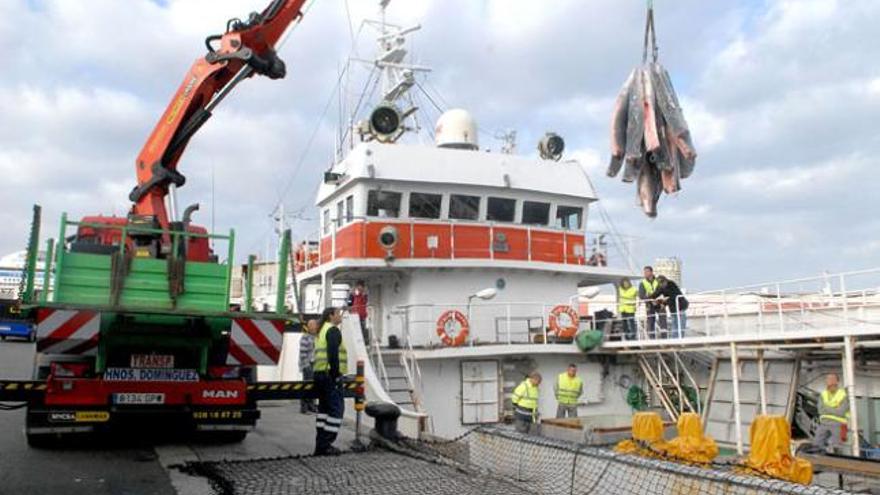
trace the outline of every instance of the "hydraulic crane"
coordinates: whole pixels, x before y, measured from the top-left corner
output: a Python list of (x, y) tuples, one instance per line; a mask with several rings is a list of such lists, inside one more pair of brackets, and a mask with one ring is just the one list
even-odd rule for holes
[[(46, 246), (45, 287), (37, 297), (34, 288), (39, 241), (39, 209), (35, 209), (34, 226), (30, 237), (22, 307), (36, 323), (36, 353), (32, 380), (0, 380), (0, 402), (22, 402), (12, 407), (26, 407), (25, 432), (30, 445), (49, 445), (59, 436), (84, 434), (134, 424), (141, 428), (184, 427), (230, 440), (242, 440), (260, 416), (258, 401), (311, 397), (316, 393), (313, 382), (256, 382), (257, 365), (278, 365), (286, 332), (295, 325), (281, 302), (274, 312), (253, 312), (249, 306), (237, 311), (230, 306), (234, 261), (234, 231), (223, 237), (190, 224), (191, 206), (177, 220), (172, 193), (186, 181), (176, 167), (189, 141), (220, 103), (238, 83), (257, 73), (275, 79), (285, 76), (285, 66), (274, 50), (287, 29), (302, 15), (303, 0), (275, 0), (261, 13), (251, 14), (247, 21), (229, 20), (225, 33), (206, 38), (207, 55), (195, 61), (142, 150), (136, 164), (138, 182), (131, 194), (133, 205), (127, 217), (92, 216), (75, 223), (63, 215), (57, 245), (49, 238)], [(346, 379), (345, 393), (363, 405), (363, 376)], [(208, 245), (211, 239), (229, 247), (224, 260), (218, 260)], [(287, 276), (278, 276), (278, 300), (285, 298)], [(282, 242), (280, 259), (285, 260), (291, 244), (287, 234)], [(67, 228), (76, 225), (76, 234), (68, 238)]]
[[(137, 157), (136, 164), (137, 184), (128, 196), (133, 203), (128, 218), (93, 216), (84, 218), (73, 246), (74, 251), (107, 252), (120, 243), (120, 227), (126, 224), (155, 230), (206, 233), (204, 228), (190, 225), (190, 215), (199, 205), (188, 207), (181, 218), (177, 218), (175, 189), (185, 184), (186, 178), (178, 169), (178, 163), (190, 140), (212, 115), (213, 111), (240, 82), (256, 74), (279, 80), (286, 75), (286, 67), (274, 49), (285, 33), (302, 14), (303, 0), (275, 0), (261, 13), (252, 13), (245, 22), (236, 18), (228, 20), (225, 33), (206, 37), (207, 53), (193, 63), (168, 106)], [(146, 235), (132, 233), (131, 238), (125, 241), (138, 257), (164, 258), (172, 248), (171, 238), (167, 233)], [(208, 261), (212, 256), (206, 237), (194, 237), (178, 248), (187, 260)]]

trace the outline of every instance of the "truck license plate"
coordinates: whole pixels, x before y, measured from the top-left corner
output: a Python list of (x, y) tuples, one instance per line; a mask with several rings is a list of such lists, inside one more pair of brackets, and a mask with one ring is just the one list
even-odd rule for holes
[(174, 355), (135, 354), (134, 354), (131, 357), (131, 368), (174, 368)]
[(164, 404), (165, 400), (165, 393), (115, 393), (113, 396), (113, 404)]

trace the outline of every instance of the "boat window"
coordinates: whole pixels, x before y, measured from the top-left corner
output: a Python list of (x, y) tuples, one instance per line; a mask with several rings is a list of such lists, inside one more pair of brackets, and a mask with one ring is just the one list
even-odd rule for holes
[(330, 210), (328, 209), (324, 209), (323, 212), (323, 233), (327, 235), (330, 231)]
[(341, 226), (345, 215), (344, 212), (344, 202), (340, 200), (337, 203), (336, 219), (335, 220), (337, 227)]
[(400, 206), (402, 194), (398, 192), (371, 190), (368, 194), (367, 215), (370, 216), (388, 218), (395, 218), (399, 216), (400, 210)]
[(479, 216), (480, 196), (461, 195), (453, 194), (450, 196), (449, 215), (449, 219), (472, 220), (478, 220)]
[(572, 207), (559, 205), (557, 206), (556, 221), (556, 226), (566, 229), (575, 230), (580, 229), (582, 224), (583, 209), (579, 207)]
[(487, 221), (514, 222), (516, 204), (516, 200), (505, 198), (488, 197), (487, 214)]
[(409, 208), (409, 216), (412, 218), (421, 218), (436, 219), (440, 218), (442, 194), (418, 193), (414, 192), (410, 193)]
[(524, 201), (523, 205), (522, 222), (523, 224), (532, 225), (547, 225), (549, 222), (550, 203), (528, 201)]
[(353, 195), (348, 195), (345, 200), (345, 204), (346, 216), (345, 214), (346, 223), (349, 223), (353, 221)]

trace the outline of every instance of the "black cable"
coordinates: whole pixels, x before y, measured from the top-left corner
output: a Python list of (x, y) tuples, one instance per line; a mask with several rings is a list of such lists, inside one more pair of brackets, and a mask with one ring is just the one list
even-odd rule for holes
[(285, 196), (293, 184), (295, 179), (303, 165), (313, 143), (321, 127), (321, 124), (326, 116), (329, 109), (334, 99), (335, 92), (341, 82), (343, 76), (347, 71), (343, 70), (337, 79), (336, 83), (332, 89), (330, 95), (316, 124), (308, 140), (298, 161), (286, 183), (279, 193), (275, 208), (283, 202)]
[(437, 104), (431, 96), (418, 81), (419, 80), (415, 80), (415, 84), (419, 89), (426, 97), (429, 101), (441, 114), (443, 113), (443, 109)]

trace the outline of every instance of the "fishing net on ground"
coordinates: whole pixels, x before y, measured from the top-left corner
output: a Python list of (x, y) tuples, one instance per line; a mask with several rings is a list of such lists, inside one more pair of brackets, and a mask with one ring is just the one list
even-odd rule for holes
[(363, 453), (351, 453), (336, 457), (296, 457), (251, 461), (189, 463), (181, 469), (187, 472), (207, 477), (221, 495), (246, 494), (372, 494), (393, 495), (546, 494), (550, 495), (601, 494), (680, 494), (684, 495), (785, 494), (841, 494), (845, 492), (740, 474), (731, 470), (713, 469), (618, 453), (606, 449), (522, 434), (503, 428), (485, 427), (472, 430), (457, 440), (431, 443), (410, 440), (384, 445)]

